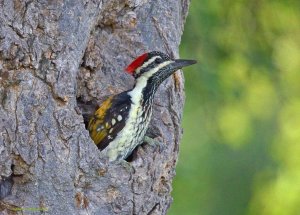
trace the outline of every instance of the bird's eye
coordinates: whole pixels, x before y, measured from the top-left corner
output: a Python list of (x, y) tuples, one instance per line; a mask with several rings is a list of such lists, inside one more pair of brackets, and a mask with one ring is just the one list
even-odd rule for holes
[(162, 58), (158, 57), (160, 58), (156, 58), (155, 61), (155, 63), (159, 64), (162, 63)]

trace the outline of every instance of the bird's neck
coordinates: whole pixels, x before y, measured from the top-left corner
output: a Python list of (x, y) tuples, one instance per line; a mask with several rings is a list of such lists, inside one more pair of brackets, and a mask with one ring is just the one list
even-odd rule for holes
[(135, 104), (145, 104), (152, 105), (154, 95), (158, 87), (151, 78), (147, 78), (142, 76), (137, 79), (135, 84), (133, 88), (128, 93), (131, 97), (132, 102)]

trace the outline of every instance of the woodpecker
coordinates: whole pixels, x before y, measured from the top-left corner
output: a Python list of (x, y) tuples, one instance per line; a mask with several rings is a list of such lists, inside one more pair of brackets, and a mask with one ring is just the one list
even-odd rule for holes
[(195, 60), (172, 59), (166, 54), (156, 51), (151, 51), (153, 52), (146, 53), (136, 58), (125, 70), (135, 78), (135, 84), (132, 89), (110, 97), (106, 99), (96, 111), (89, 121), (88, 125), (88, 129), (91, 137), (100, 150), (104, 152), (108, 157), (110, 162), (116, 161), (120, 161), (127, 158), (137, 146), (143, 143), (146, 131), (150, 121), (152, 113), (153, 101), (155, 93), (162, 82), (177, 70), (196, 63)]

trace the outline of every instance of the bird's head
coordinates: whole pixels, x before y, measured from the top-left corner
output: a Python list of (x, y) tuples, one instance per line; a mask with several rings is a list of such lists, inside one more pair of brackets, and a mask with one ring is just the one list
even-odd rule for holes
[(153, 82), (158, 85), (177, 70), (183, 67), (191, 65), (197, 62), (194, 60), (172, 59), (167, 55), (161, 52), (155, 51), (151, 51), (153, 52), (146, 53), (136, 58), (126, 69), (128, 73), (134, 76), (134, 78), (138, 80), (141, 79)]

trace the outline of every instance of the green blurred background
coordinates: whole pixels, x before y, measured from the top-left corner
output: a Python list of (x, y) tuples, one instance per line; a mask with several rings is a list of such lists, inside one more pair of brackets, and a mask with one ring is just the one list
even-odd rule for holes
[(300, 215), (300, 0), (195, 0), (191, 2), (181, 46), (181, 57), (185, 58), (198, 59), (199, 64), (185, 69), (186, 102), (183, 122), (184, 132), (173, 190), (174, 202), (167, 214), (172, 215)]

